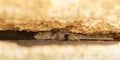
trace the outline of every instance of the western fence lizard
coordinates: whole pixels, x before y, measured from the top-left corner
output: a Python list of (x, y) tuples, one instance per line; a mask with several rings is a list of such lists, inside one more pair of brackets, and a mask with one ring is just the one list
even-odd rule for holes
[(72, 33), (60, 32), (56, 31), (58, 32), (49, 31), (46, 31), (42, 32), (38, 32), (38, 33), (34, 35), (34, 38), (38, 40), (79, 40), (77, 41), (82, 40), (113, 40), (113, 38), (105, 37), (98, 37), (87, 35), (76, 33)]

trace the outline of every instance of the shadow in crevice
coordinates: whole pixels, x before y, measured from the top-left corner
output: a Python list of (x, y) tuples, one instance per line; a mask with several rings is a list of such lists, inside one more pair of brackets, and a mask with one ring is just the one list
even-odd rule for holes
[(120, 43), (120, 41), (58, 41), (44, 40), (46, 41), (42, 40), (7, 40), (2, 42), (5, 42), (14, 43), (18, 45), (19, 46), (27, 47), (38, 46), (49, 46), (53, 45), (62, 46), (79, 46), (77, 45), (82, 46), (86, 46), (97, 45), (104, 46), (115, 45)]
[(118, 44), (120, 41), (94, 41), (88, 40), (74, 41), (64, 41), (50, 40), (35, 40), (33, 36), (35, 36), (33, 35), (37, 33), (38, 32), (34, 32), (20, 31), (0, 31), (0, 41), (5, 42), (14, 43), (20, 46), (30, 47), (33, 46), (43, 46), (48, 45), (46, 46), (51, 45), (62, 45), (60, 46), (67, 45), (73, 45), (71, 46), (75, 45), (73, 46), (78, 45), (97, 45), (106, 46), (111, 45)]
[(31, 32), (23, 31), (0, 31), (0, 40), (30, 40), (34, 39), (33, 34), (34, 36), (35, 32)]

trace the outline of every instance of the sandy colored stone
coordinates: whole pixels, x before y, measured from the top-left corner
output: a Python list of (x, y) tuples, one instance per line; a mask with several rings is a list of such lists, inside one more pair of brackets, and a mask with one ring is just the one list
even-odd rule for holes
[(104, 42), (96, 41), (86, 41), (88, 42), (83, 41), (77, 42), (78, 41), (69, 42), (71, 41), (63, 42), (61, 41), (57, 42), (51, 42), (51, 44), (48, 40), (48, 42), (35, 40), (28, 41), (24, 41), (20, 40), (20, 41), (13, 42), (7, 41), (0, 41), (0, 60), (120, 60), (120, 51), (119, 53), (120, 49), (120, 44), (119, 42), (109, 41), (106, 42), (102, 41)]
[(120, 1), (118, 0), (0, 0), (0, 30), (17, 30), (38, 31), (42, 31), (56, 29), (63, 29), (70, 32), (81, 33), (90, 33), (103, 32), (107, 33), (108, 32), (119, 33), (120, 31)]

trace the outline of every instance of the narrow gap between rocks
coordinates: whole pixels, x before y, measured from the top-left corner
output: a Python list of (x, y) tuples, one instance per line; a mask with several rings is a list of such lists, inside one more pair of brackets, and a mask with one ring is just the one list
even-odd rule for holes
[(55, 31), (51, 30), (53, 31), (48, 31), (34, 32), (20, 31), (0, 31), (0, 40), (53, 40), (58, 41), (56, 40), (67, 41), (75, 41), (73, 40), (78, 41), (82, 41), (80, 40), (87, 41), (93, 41), (91, 40), (96, 41), (103, 40), (104, 41), (115, 40), (116, 41), (120, 40), (120, 34), (99, 34), (101, 33), (95, 34), (89, 34), (89, 35), (74, 33), (69, 33), (57, 31)]
[[(107, 45), (116, 44), (120, 41), (119, 40), (120, 37), (118, 37), (114, 40), (105, 40), (101, 39), (103, 40), (99, 39), (101, 40), (97, 39), (89, 39), (90, 37), (86, 35), (82, 34), (82, 37), (81, 36), (81, 34), (71, 33), (60, 32), (56, 31), (52, 31), (52, 35), (51, 34), (51, 31), (43, 31), (39, 32), (42, 33), (41, 37), (43, 36), (44, 39), (45, 37), (48, 38), (45, 36), (49, 36), (48, 39), (43, 40), (39, 39), (35, 39), (34, 36), (34, 35), (38, 34), (38, 32), (34, 32), (20, 31), (0, 31), (0, 42), (7, 42), (14, 43), (21, 46), (34, 46), (38, 45), (36, 46), (41, 45), (39, 46), (46, 45)], [(53, 38), (52, 39), (51, 36), (52, 36), (53, 37), (53, 35), (57, 37)], [(79, 40), (79, 38), (77, 37), (79, 37), (83, 39)], [(94, 34), (91, 34), (91, 36), (94, 36)], [(86, 37), (84, 36), (87, 36), (87, 39), (85, 39)], [(96, 35), (97, 37), (100, 35)], [(115, 36), (115, 34), (112, 35)], [(80, 36), (78, 36), (79, 34)], [(106, 34), (105, 36), (107, 36)], [(49, 35), (46, 35), (47, 34)], [(65, 36), (62, 36), (63, 35)], [(71, 35), (73, 36), (70, 36)], [(62, 39), (64, 40), (61, 40)]]

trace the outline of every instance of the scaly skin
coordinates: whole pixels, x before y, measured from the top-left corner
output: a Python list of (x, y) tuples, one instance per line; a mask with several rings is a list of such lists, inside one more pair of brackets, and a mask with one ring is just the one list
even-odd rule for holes
[(87, 35), (80, 34), (76, 33), (70, 33), (60, 32), (56, 31), (58, 32), (49, 31), (46, 31), (42, 32), (38, 32), (38, 33), (34, 35), (34, 39), (35, 38), (39, 40), (74, 40), (72, 41), (76, 40), (80, 41), (81, 40), (115, 40), (113, 38), (107, 37), (98, 37)]

